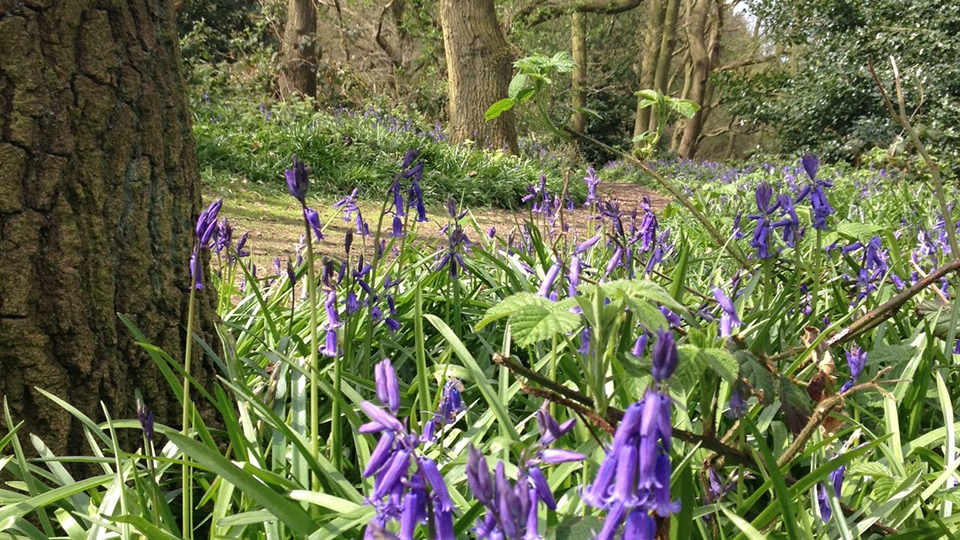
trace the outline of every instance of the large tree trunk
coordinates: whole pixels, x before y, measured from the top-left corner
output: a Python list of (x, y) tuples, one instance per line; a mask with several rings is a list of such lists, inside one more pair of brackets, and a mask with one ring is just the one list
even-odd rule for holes
[(513, 153), (518, 152), (514, 113), (510, 110), (491, 122), (485, 120), (484, 113), (491, 105), (507, 96), (512, 70), (510, 54), (497, 19), (493, 0), (441, 0), (441, 17), (447, 66), (450, 122), (450, 138), (456, 143), (473, 140), (484, 146), (490, 145), (496, 148), (504, 148)]
[(279, 89), (281, 96), (286, 97), (296, 94), (315, 98), (317, 67), (321, 52), (317, 36), (317, 11), (312, 0), (289, 0), (281, 51), (282, 61), (279, 77)]
[(722, 26), (722, 6), (718, 10), (718, 17), (708, 46), (706, 35), (706, 28), (712, 0), (696, 0), (691, 23), (687, 32), (693, 70), (689, 99), (700, 105), (701, 109), (686, 122), (678, 150), (680, 157), (693, 158), (705, 120), (710, 102), (709, 76), (713, 67), (719, 59), (720, 49), (720, 30)]
[[(134, 389), (140, 390), (159, 421), (177, 426), (180, 408), (161, 375), (116, 315), (126, 314), (151, 341), (179, 361), (185, 342), (186, 303), (191, 283), (188, 265), (201, 198), (197, 159), (185, 94), (172, 2), (161, 0), (0, 0), (0, 349), (0, 392), (8, 401), (15, 419), (27, 422), (20, 434), (37, 433), (56, 454), (88, 452), (80, 424), (66, 411), (44, 398), (35, 388), (51, 391), (94, 419), (103, 417), (99, 404), (102, 400), (115, 418), (135, 416)], [(201, 320), (211, 321), (212, 294), (205, 292)], [(193, 373), (206, 382), (213, 368), (203, 359)]]
[(586, 15), (576, 10), (571, 16), (571, 41), (572, 57), (575, 65), (571, 75), (571, 104), (574, 109), (569, 126), (575, 131), (582, 133), (586, 132), (586, 114), (580, 110), (586, 107), (587, 57), (587, 49), (586, 36), (587, 32)]
[[(680, 0), (667, 0), (659, 53), (657, 61), (654, 84), (653, 88), (665, 95), (669, 93), (668, 83), (674, 48), (676, 40), (676, 31), (680, 4)], [(658, 122), (656, 115), (652, 115), (648, 124), (648, 131), (656, 131)]]
[[(649, 0), (649, 9), (646, 33), (644, 38), (639, 78), (639, 90), (650, 89), (654, 88), (657, 59), (658, 57), (666, 6), (663, 0)], [(636, 110), (634, 136), (637, 137), (646, 132), (651, 118), (652, 108), (639, 108), (640, 99)], [(637, 148), (640, 143), (636, 141), (633, 146)]]

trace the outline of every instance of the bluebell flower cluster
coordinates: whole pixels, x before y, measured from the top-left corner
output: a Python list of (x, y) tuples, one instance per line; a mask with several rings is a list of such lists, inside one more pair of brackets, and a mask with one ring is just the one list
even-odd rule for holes
[[(371, 421), (359, 427), (362, 434), (380, 433), (380, 438), (362, 474), (364, 478), (374, 477), (374, 489), (366, 501), (376, 509), (376, 514), (366, 529), (365, 540), (380, 540), (384, 537), (395, 537), (401, 540), (413, 540), (419, 525), (426, 525), (432, 540), (455, 540), (453, 528), (453, 504), (443, 477), (435, 461), (418, 453), (419, 446), (425, 441), (422, 436), (408, 431), (405, 425), (396, 416), (400, 408), (400, 394), (399, 383), (390, 360), (386, 359), (377, 365), (375, 371), (375, 383), (378, 400), (388, 408), (385, 410), (367, 401), (361, 403), (361, 408)], [(399, 532), (395, 535), (385, 532), (390, 522), (399, 522)]]
[(672, 435), (671, 412), (672, 401), (661, 387), (662, 383), (673, 374), (678, 364), (679, 356), (671, 331), (659, 330), (652, 352), (654, 384), (644, 395), (642, 400), (628, 407), (615, 432), (612, 444), (608, 450), (592, 484), (585, 489), (582, 496), (585, 503), (608, 512), (603, 526), (597, 535), (598, 540), (621, 538), (625, 540), (651, 540), (655, 537), (656, 525), (655, 516), (666, 517), (679, 511), (679, 501), (672, 500), (670, 490), (671, 465), (670, 452)]
[(801, 159), (801, 163), (804, 170), (810, 179), (811, 183), (804, 186), (798, 195), (796, 201), (798, 203), (802, 201), (809, 195), (811, 200), (811, 205), (813, 212), (813, 228), (820, 230), (826, 230), (827, 226), (827, 218), (835, 212), (828, 202), (823, 188), (833, 186), (831, 182), (817, 178), (819, 166), (819, 159), (817, 155), (807, 153)]
[(213, 202), (202, 212), (198, 218), (195, 230), (196, 240), (189, 263), (189, 266), (194, 288), (198, 290), (204, 289), (202, 278), (202, 271), (201, 267), (202, 263), (200, 259), (202, 250), (209, 249), (215, 245), (217, 239), (218, 229), (218, 215), (222, 205), (222, 197)]
[(866, 363), (867, 353), (857, 346), (853, 346), (846, 354), (846, 359), (850, 372), (850, 379), (841, 386), (840, 392), (844, 393), (855, 385), (861, 376)]
[(577, 419), (571, 419), (561, 424), (543, 407), (536, 413), (541, 439), (531, 455), (522, 454), (516, 479), (512, 484), (507, 478), (503, 461), (499, 461), (492, 476), (481, 452), (471, 445), (468, 452), (467, 471), (468, 486), (476, 498), (486, 509), (486, 516), (477, 522), (474, 531), (479, 540), (540, 540), (538, 513), (538, 507), (541, 502), (549, 509), (556, 510), (556, 501), (541, 469), (540, 464), (556, 464), (583, 460), (587, 456), (567, 450), (547, 448), (574, 427)]

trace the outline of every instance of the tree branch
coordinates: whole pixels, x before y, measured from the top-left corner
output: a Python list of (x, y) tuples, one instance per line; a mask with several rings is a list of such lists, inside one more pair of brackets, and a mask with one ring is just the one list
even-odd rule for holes
[(511, 18), (510, 28), (514, 27), (512, 21), (520, 23), (527, 27), (531, 27), (569, 14), (575, 11), (586, 13), (615, 14), (631, 10), (639, 6), (642, 0), (571, 0), (563, 1), (557, 0), (545, 2), (535, 0), (521, 7)]

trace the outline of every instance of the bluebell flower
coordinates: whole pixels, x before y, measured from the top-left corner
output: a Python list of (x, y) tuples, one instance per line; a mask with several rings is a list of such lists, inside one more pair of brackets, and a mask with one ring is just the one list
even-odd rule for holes
[(850, 370), (850, 379), (840, 387), (840, 392), (844, 393), (855, 385), (859, 379), (864, 369), (868, 353), (857, 346), (853, 346), (846, 354), (847, 363)]
[(596, 205), (599, 201), (599, 197), (597, 192), (597, 188), (601, 180), (592, 166), (587, 168), (587, 175), (583, 179), (587, 186), (588, 192), (588, 196), (585, 202), (586, 206)]
[(731, 300), (723, 292), (719, 287), (713, 288), (713, 294), (723, 312), (720, 323), (721, 337), (729, 337), (732, 332), (732, 328), (738, 327), (742, 324), (737, 315), (736, 310)]
[(462, 398), (463, 385), (459, 380), (451, 379), (444, 386), (440, 402), (435, 417), (441, 424), (448, 424), (454, 422), (457, 416), (461, 412), (466, 408)]
[(782, 228), (782, 237), (787, 246), (794, 248), (796, 247), (796, 242), (799, 236), (799, 220), (793, 203), (788, 195), (783, 194), (778, 197), (778, 205), (785, 214), (785, 218), (775, 222), (770, 225), (774, 228)]
[(797, 197), (796, 202), (799, 203), (810, 194), (813, 213), (813, 228), (821, 230), (825, 230), (827, 225), (827, 217), (834, 212), (826, 198), (823, 187), (832, 187), (832, 183), (825, 180), (816, 178), (819, 165), (819, 161), (816, 155), (810, 154), (806, 154), (801, 158), (801, 163), (805, 171), (810, 178), (811, 182), (802, 188)]
[(300, 202), (302, 206), (305, 206), (305, 199), (310, 185), (309, 178), (309, 171), (303, 161), (299, 160), (295, 154), (292, 158), (292, 168), (285, 170), (285, 175), (288, 191)]
[(322, 242), (324, 238), (322, 231), (322, 225), (320, 221), (318, 212), (308, 207), (304, 207), (303, 212), (306, 220), (314, 234), (318, 242)]
[(325, 346), (319, 352), (325, 356), (333, 357), (340, 353), (337, 343), (337, 331), (333, 328), (327, 328)]
[(579, 255), (583, 253), (592, 247), (602, 238), (602, 234), (598, 234), (579, 244), (575, 247), (573, 251), (573, 255)]
[(550, 291), (559, 275), (560, 269), (560, 264), (555, 260), (547, 272), (537, 292), (537, 296), (548, 297)]
[(152, 443), (154, 438), (154, 415), (139, 397), (137, 400), (137, 417), (144, 435), (149, 443)]
[(748, 216), (757, 222), (754, 235), (750, 242), (750, 246), (756, 249), (758, 253), (758, 257), (762, 259), (768, 258), (773, 256), (769, 244), (769, 235), (772, 229), (769, 217), (779, 207), (779, 203), (770, 205), (773, 194), (771, 186), (765, 183), (761, 183), (755, 190), (755, 198), (759, 213)]

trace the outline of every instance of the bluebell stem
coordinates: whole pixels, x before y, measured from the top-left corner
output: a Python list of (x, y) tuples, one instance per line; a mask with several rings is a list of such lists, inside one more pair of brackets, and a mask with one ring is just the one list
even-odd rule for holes
[(713, 294), (723, 312), (720, 323), (721, 337), (729, 337), (732, 332), (732, 328), (739, 327), (742, 323), (738, 317), (734, 306), (731, 300), (725, 295), (719, 287), (713, 289)]
[(850, 379), (840, 387), (840, 393), (845, 392), (854, 386), (859, 379), (864, 369), (868, 353), (857, 346), (853, 346), (846, 354), (846, 358), (850, 371)]

